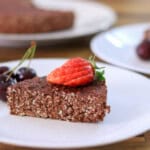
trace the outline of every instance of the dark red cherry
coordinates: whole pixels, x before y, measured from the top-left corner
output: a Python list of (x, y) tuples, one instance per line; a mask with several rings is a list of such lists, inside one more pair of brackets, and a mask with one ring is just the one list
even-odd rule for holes
[[(9, 70), (10, 72), (10, 68), (6, 66), (1, 66), (0, 69), (0, 75), (3, 74), (7, 73), (5, 74), (9, 75), (10, 74)], [(15, 79), (15, 74), (13, 73), (12, 72), (11, 77)]]
[(5, 66), (1, 66), (0, 69), (0, 74), (2, 74), (8, 71), (9, 71), (9, 67)]
[(9, 78), (8, 80), (8, 76), (3, 74), (1, 75), (0, 76), (0, 99), (6, 101), (6, 91), (8, 87), (8, 86), (12, 85), (16, 83), (14, 79), (13, 78)]
[(18, 69), (16, 73), (16, 80), (19, 82), (27, 79), (31, 79), (35, 77), (36, 75), (37, 77), (36, 72), (34, 69), (25, 67), (21, 67), (23, 68)]
[(140, 56), (138, 57), (144, 60), (150, 60), (150, 41), (149, 40), (145, 40), (140, 44), (139, 44), (136, 51), (138, 56)]

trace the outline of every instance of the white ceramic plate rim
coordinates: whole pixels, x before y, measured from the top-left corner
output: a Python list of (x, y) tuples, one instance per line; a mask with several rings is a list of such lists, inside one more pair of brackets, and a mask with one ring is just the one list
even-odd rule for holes
[(103, 38), (103, 36), (104, 36), (108, 33), (114, 31), (120, 30), (120, 29), (132, 27), (137, 26), (149, 26), (150, 24), (150, 23), (146, 22), (148, 23), (141, 23), (135, 24), (125, 25), (118, 27), (112, 29), (104, 33), (96, 35), (91, 41), (90, 46), (93, 53), (98, 57), (106, 62), (110, 63), (111, 64), (115, 65), (119, 67), (123, 67), (123, 68), (138, 72), (146, 74), (148, 74), (149, 76), (150, 72), (150, 71), (148, 71), (144, 69), (140, 68), (136, 68), (128, 65), (128, 64), (123, 63), (117, 60), (115, 60), (109, 57), (103, 53), (99, 53), (98, 51), (99, 51), (97, 44), (98, 40), (99, 41), (98, 39)]
[(35, 148), (50, 149), (73, 149), (88, 148), (92, 147), (105, 146), (111, 144), (113, 144), (124, 141), (125, 140), (129, 140), (127, 139), (134, 137), (132, 136), (137, 136), (144, 133), (149, 130), (149, 129), (148, 125), (145, 125), (144, 130), (142, 129), (141, 131), (140, 129), (135, 132), (130, 132), (130, 134), (128, 134), (128, 137), (115, 139), (114, 141), (113, 138), (111, 142), (107, 142), (102, 144), (100, 144), (97, 142), (91, 144), (87, 143), (84, 146), (83, 144), (81, 145), (75, 146), (77, 145), (71, 146), (73, 147), (69, 146), (50, 146), (46, 144), (48, 143), (42, 143), (44, 142), (39, 143), (35, 142), (31, 142), (31, 143), (19, 140), (15, 140), (10, 138), (6, 138), (0, 137), (0, 143), (16, 146), (26, 147), (31, 148)]
[[(129, 131), (127, 135), (126, 133), (126, 137), (120, 137), (113, 139), (111, 139), (111, 141), (101, 144), (97, 143), (99, 142), (91, 143), (87, 143), (84, 145), (77, 145), (79, 146), (73, 145), (72, 147), (68, 146), (50, 146), (46, 143), (42, 142), (41, 143), (33, 142), (28, 142), (20, 140), (16, 140), (9, 138), (1, 137), (0, 135), (0, 142), (8, 144), (16, 145), (25, 147), (42, 148), (48, 149), (48, 148), (65, 149), (79, 148), (83, 148), (97, 146), (102, 146), (108, 144), (110, 144), (122, 141), (132, 137), (140, 134), (150, 129), (150, 121), (149, 114), (146, 114), (141, 120), (141, 121), (143, 120), (145, 124), (144, 125), (142, 124), (140, 128), (140, 123), (137, 129), (136, 127), (136, 130), (130, 130), (130, 133)], [(139, 74), (131, 72), (127, 70), (120, 69), (113, 66), (102, 63), (99, 63), (100, 65), (113, 68), (118, 70), (123, 71), (127, 73), (133, 74), (139, 77), (144, 79), (145, 80), (150, 81), (147, 78)], [(49, 61), (47, 60), (53, 61), (58, 60), (63, 62), (67, 59), (58, 59), (60, 58), (52, 59), (44, 59), (40, 58), (38, 59), (34, 59), (34, 61)], [(6, 64), (14, 63), (17, 61), (8, 61), (10, 62), (6, 62), (0, 63), (1, 65)], [(146, 122), (145, 120), (146, 117)]]

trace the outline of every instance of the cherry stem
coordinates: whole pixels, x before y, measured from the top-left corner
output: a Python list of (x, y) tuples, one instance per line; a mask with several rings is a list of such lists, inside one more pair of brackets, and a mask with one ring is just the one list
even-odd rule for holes
[(36, 49), (36, 45), (35, 41), (32, 41), (31, 43), (31, 47), (29, 48), (30, 50), (30, 59), (28, 65), (28, 69), (30, 66), (31, 62), (34, 57)]
[(23, 56), (20, 61), (14, 68), (9, 71), (5, 72), (5, 74), (9, 73), (8, 77), (7, 78), (8, 81), (9, 79), (17, 68), (21, 65), (28, 59), (30, 59), (28, 65), (28, 69), (30, 67), (31, 61), (33, 58), (35, 54), (36, 48), (36, 44), (33, 40), (31, 43), (30, 49), (29, 47)]

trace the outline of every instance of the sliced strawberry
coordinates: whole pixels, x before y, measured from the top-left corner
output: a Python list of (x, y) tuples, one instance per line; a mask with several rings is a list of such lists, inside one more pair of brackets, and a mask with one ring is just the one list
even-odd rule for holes
[(47, 81), (51, 83), (74, 87), (75, 86), (79, 86), (87, 84), (91, 82), (95, 79), (95, 73), (98, 74), (95, 71), (94, 67), (92, 63), (82, 58), (79, 57), (68, 60), (65, 64), (64, 63), (61, 67), (57, 68), (53, 71), (47, 76)]

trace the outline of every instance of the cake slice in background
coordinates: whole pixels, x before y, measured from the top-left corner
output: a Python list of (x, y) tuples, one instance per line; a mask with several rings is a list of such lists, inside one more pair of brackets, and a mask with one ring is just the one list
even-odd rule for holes
[(37, 33), (46, 32), (57, 31), (71, 28), (73, 26), (74, 22), (74, 13), (70, 11), (52, 10), (45, 10), (37, 8), (31, 3), (33, 1), (27, 0), (0, 0), (0, 33)]

